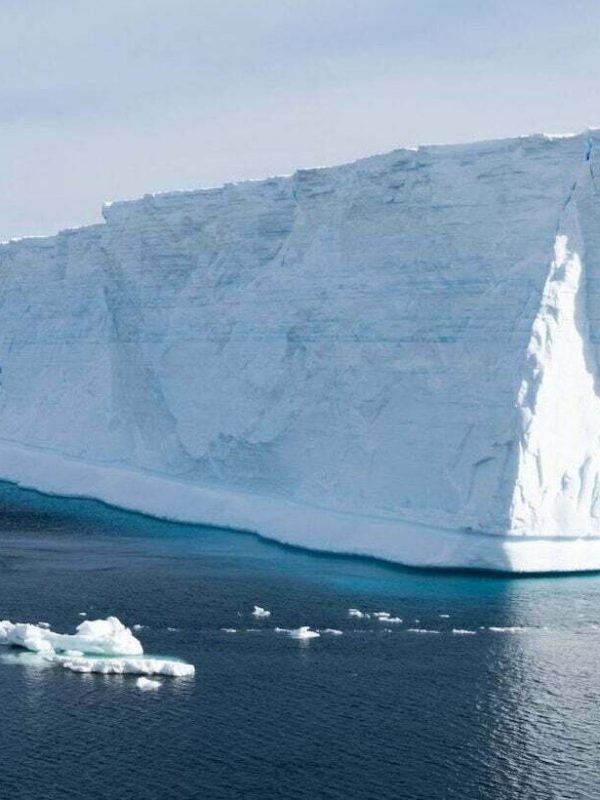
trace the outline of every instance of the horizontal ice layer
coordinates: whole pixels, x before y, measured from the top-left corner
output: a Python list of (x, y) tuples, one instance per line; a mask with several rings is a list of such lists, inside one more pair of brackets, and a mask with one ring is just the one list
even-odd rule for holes
[(194, 675), (195, 669), (193, 665), (178, 660), (158, 658), (117, 658), (113, 657), (107, 658), (96, 658), (84, 656), (73, 657), (56, 655), (54, 659), (55, 663), (72, 672), (106, 674), (129, 674), (146, 676), (153, 675), (176, 677), (189, 677)]
[(348, 165), (219, 189), (157, 196), (105, 208), (105, 224), (2, 246), (0, 257), (0, 476), (47, 491), (90, 496), (160, 516), (237, 527), (306, 547), (372, 555), (416, 565), (480, 567), (518, 571), (574, 570), (600, 567), (600, 416), (597, 367), (600, 336), (600, 231), (596, 185), (598, 133), (565, 138), (536, 137), (395, 152)]

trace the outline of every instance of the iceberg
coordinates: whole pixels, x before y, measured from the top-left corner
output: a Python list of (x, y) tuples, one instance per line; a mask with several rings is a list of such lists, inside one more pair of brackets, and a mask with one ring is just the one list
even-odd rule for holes
[(133, 636), (132, 632), (115, 617), (109, 617), (104, 620), (86, 620), (77, 626), (75, 634), (60, 634), (40, 625), (25, 623), (13, 623), (7, 620), (0, 621), (0, 645), (16, 647), (38, 654), (44, 661), (71, 671), (82, 673), (157, 675), (176, 677), (194, 676), (195, 669), (193, 665), (174, 659), (144, 656), (142, 644)]
[(223, 186), (216, 189), (153, 195), (104, 207), (104, 223), (0, 245), (0, 478), (48, 493), (92, 498), (157, 517), (245, 530), (286, 543), (324, 551), (366, 555), (415, 566), (537, 572), (600, 569), (600, 314), (599, 131), (567, 137), (538, 136), (397, 151), (330, 168), (301, 170), (291, 176)]

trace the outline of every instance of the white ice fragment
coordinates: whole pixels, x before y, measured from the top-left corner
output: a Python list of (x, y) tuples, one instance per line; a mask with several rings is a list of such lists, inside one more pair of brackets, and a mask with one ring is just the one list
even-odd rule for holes
[(319, 637), (320, 636), (319, 632), (311, 630), (309, 626), (302, 626), (296, 629), (281, 628), (277, 627), (273, 630), (277, 633), (284, 633), (292, 638), (297, 639), (306, 640)]
[(38, 622), (37, 625), (42, 628), (48, 629), (50, 628), (50, 624), (47, 622)]
[(322, 632), (326, 634), (333, 635), (342, 635), (343, 632), (341, 630), (332, 628), (327, 628), (322, 631)]
[(438, 630), (425, 629), (419, 628), (411, 628), (407, 631), (411, 633), (422, 634), (439, 634)]
[(302, 626), (297, 629), (293, 629), (289, 631), (289, 636), (292, 638), (305, 640), (319, 637), (321, 635), (316, 631), (311, 630), (309, 626)]
[(136, 680), (136, 687), (141, 690), (146, 691), (150, 690), (151, 691), (159, 689), (162, 685), (160, 681), (153, 680), (142, 676)]
[(373, 616), (377, 618), (379, 622), (386, 623), (402, 623), (403, 620), (399, 617), (392, 617), (389, 612), (374, 612)]
[(462, 629), (452, 629), (452, 634), (457, 635), (475, 635), (478, 633), (474, 630)]
[(358, 609), (354, 608), (350, 608), (348, 611), (348, 616), (359, 619), (366, 619), (370, 618), (370, 614), (364, 612)]
[(180, 661), (155, 657), (143, 657), (143, 646), (115, 616), (103, 620), (86, 620), (77, 627), (75, 634), (60, 634), (40, 626), (26, 623), (13, 623), (7, 620), (0, 621), (0, 643), (21, 647), (39, 655), (42, 660), (75, 672), (96, 672), (106, 674), (168, 675), (178, 677), (194, 675), (194, 666)]
[(137, 623), (132, 626), (133, 628), (133, 630), (138, 631), (144, 629), (145, 626), (141, 624)]
[(85, 656), (79, 657), (70, 657), (55, 655), (54, 662), (66, 669), (74, 672), (85, 673), (115, 674), (159, 675), (174, 677), (188, 677), (194, 675), (195, 669), (193, 665), (176, 660), (157, 658), (143, 658), (139, 657), (125, 658), (97, 658)]
[(448, 614), (439, 614), (439, 618), (443, 619), (447, 619), (451, 616)]
[(227, 633), (232, 634), (237, 632), (237, 629), (235, 628), (221, 628), (221, 631)]
[(175, 627), (167, 627), (167, 631), (172, 632), (177, 632), (179, 629)]
[(527, 629), (524, 627), (519, 626), (515, 626), (499, 627), (492, 626), (488, 627), (488, 631), (499, 633), (518, 633), (525, 632)]
[(87, 612), (83, 611), (85, 612), (80, 612), (79, 611), (78, 616), (82, 617), (86, 617), (87, 616)]
[(271, 612), (268, 610), (259, 606), (255, 605), (252, 614), (256, 619), (265, 619), (271, 616)]

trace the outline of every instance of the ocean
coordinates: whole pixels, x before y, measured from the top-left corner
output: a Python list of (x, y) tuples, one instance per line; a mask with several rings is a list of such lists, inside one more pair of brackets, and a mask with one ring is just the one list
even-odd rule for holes
[[(49, 623), (54, 630), (70, 633), (81, 620), (116, 616), (128, 625), (144, 625), (137, 633), (147, 653), (184, 658), (196, 666), (195, 678), (162, 678), (159, 691), (140, 691), (133, 676), (74, 674), (56, 667), (26, 666), (6, 658), (8, 648), (0, 646), (0, 796), (22, 800), (171, 800), (443, 800), (599, 799), (600, 711), (600, 577), (596, 575), (527, 578), (418, 571), (361, 558), (320, 555), (274, 544), (249, 534), (164, 522), (112, 509), (92, 501), (52, 498), (0, 483), (0, 619)], [(322, 632), (318, 638), (300, 642), (274, 628), (292, 629), (303, 625)], [(271, 610), (271, 617), (256, 621), (251, 612), (255, 604)], [(385, 622), (373, 614), (384, 611), (403, 622)], [(358, 609), (364, 616), (349, 616), (349, 608)]]

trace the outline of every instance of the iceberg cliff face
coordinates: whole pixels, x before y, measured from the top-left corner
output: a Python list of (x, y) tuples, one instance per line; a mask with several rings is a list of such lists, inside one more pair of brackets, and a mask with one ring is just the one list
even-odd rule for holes
[(599, 173), (600, 132), (566, 138), (532, 137), (470, 145), (402, 150), (339, 167), (300, 171), (293, 176), (111, 204), (104, 209), (105, 224), (0, 246), (0, 476), (48, 491), (89, 495), (162, 516), (240, 527), (297, 544), (380, 556), (407, 563), (536, 571), (600, 568), (600, 405), (598, 367), (600, 335), (600, 220), (595, 171)]

